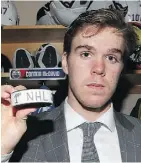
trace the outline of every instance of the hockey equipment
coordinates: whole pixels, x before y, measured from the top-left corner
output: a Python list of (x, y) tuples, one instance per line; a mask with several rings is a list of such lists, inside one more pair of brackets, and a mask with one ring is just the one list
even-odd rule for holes
[(126, 21), (129, 22), (133, 22), (135, 21), (140, 22), (141, 20), (141, 2), (140, 0), (138, 1), (130, 1), (122, 0), (124, 1), (118, 0), (114, 1), (114, 0), (112, 1), (93, 1), (89, 8), (89, 10), (96, 10), (102, 8), (108, 8), (115, 9), (121, 12), (125, 18)]
[(18, 14), (17, 9), (13, 1), (8, 0), (6, 1), (1, 1), (1, 25), (19, 25), (19, 18)]
[(132, 21), (133, 27), (138, 37), (138, 44), (132, 55), (129, 56), (131, 57), (129, 57), (127, 66), (128, 70), (141, 69), (141, 23), (133, 23)]
[(120, 1), (113, 1), (113, 4), (109, 7), (112, 8), (116, 9), (122, 12), (124, 16), (126, 21), (129, 22), (136, 21), (140, 22), (141, 20), (141, 1), (125, 1), (127, 0), (122, 1), (118, 0)]
[(13, 67), (16, 68), (33, 68), (36, 66), (34, 64), (35, 60), (33, 56), (32, 56), (30, 52), (23, 48), (18, 48), (15, 52), (13, 58)]
[(53, 99), (52, 92), (51, 90), (41, 89), (28, 89), (26, 90), (22, 90), (13, 92), (11, 95), (11, 100), (12, 106), (17, 107), (23, 107), (28, 106), (28, 107), (32, 105), (33, 106), (39, 105), (42, 106), (46, 105), (47, 106), (51, 106), (49, 105), (53, 104)]
[(54, 24), (63, 25), (67, 27), (68, 26), (82, 13), (86, 11), (89, 7), (91, 3), (92, 2), (88, 0), (88, 1), (79, 0), (71, 1), (58, 1), (54, 0), (54, 1), (47, 2), (47, 4), (38, 11), (37, 16), (37, 24)]
[(9, 72), (9, 69), (13, 68), (12, 67), (12, 65), (10, 61), (7, 56), (6, 56), (3, 54), (1, 54), (1, 72)]
[(36, 67), (39, 68), (37, 67), (43, 68), (47, 68), (58, 67), (58, 63), (59, 64), (61, 60), (61, 56), (59, 56), (57, 51), (55, 47), (53, 45), (49, 44), (45, 44), (41, 45), (39, 49), (36, 53), (35, 57)]
[(55, 0), (51, 3), (50, 4), (50, 12), (54, 19), (57, 23), (58, 24), (63, 25), (67, 27), (68, 26), (82, 13), (86, 11), (90, 3), (90, 1), (77, 0), (73, 1), (55, 1)]
[(38, 10), (36, 18), (36, 24), (39, 25), (56, 25), (56, 23), (53, 18), (50, 12), (50, 3), (52, 2), (47, 2), (45, 5)]

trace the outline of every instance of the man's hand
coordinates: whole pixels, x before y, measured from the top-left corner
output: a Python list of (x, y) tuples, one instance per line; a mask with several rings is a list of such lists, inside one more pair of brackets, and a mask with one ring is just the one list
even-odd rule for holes
[(27, 89), (23, 86), (20, 86), (14, 87), (10, 85), (5, 85), (1, 87), (1, 155), (10, 153), (14, 149), (16, 145), (19, 141), (25, 132), (27, 128), (26, 123), (26, 118), (28, 114), (35, 111), (37, 109), (33, 108), (23, 108), (19, 110), (11, 106), (11, 93), (15, 91), (20, 90)]

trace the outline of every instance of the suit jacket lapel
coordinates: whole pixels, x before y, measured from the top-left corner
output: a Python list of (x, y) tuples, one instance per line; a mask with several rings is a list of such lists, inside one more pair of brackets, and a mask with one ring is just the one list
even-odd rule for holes
[(46, 160), (50, 162), (68, 162), (70, 161), (68, 148), (67, 133), (65, 121), (64, 112), (63, 103), (58, 109), (57, 107), (56, 116), (55, 118), (55, 111), (53, 114), (54, 117), (53, 124), (54, 131), (48, 134), (43, 138), (42, 139), (42, 143), (45, 153)]
[(133, 130), (134, 126), (128, 119), (121, 114), (115, 112), (115, 119), (116, 125), (119, 141), (120, 148), (122, 161), (125, 162), (134, 162), (135, 154), (133, 148), (134, 150), (133, 136), (133, 132), (130, 132)]

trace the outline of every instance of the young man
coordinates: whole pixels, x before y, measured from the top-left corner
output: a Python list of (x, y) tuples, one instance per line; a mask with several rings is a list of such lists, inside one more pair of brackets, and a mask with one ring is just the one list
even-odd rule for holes
[[(21, 86), (16, 87), (8, 86), (2, 86), (2, 157), (3, 161), (10, 160), (16, 162), (20, 161), (25, 162), (77, 162), (115, 162), (136, 162), (141, 161), (141, 121), (132, 117), (121, 114), (114, 111), (111, 99), (114, 93), (128, 54), (131, 54), (136, 44), (136, 36), (132, 28), (123, 21), (123, 16), (116, 11), (113, 11), (109, 9), (101, 9), (96, 11), (89, 11), (80, 15), (70, 26), (65, 34), (64, 43), (64, 52), (62, 56), (62, 66), (69, 79), (68, 96), (64, 102), (59, 107), (47, 114), (45, 113), (38, 115), (37, 119), (30, 117), (26, 120), (26, 116), (36, 109), (28, 109), (18, 110), (14, 117), (12, 113), (12, 108), (10, 105), (10, 93), (18, 89), (25, 89)], [(5, 101), (9, 101), (9, 104), (6, 105)], [(92, 131), (96, 132), (95, 134), (91, 135)]]

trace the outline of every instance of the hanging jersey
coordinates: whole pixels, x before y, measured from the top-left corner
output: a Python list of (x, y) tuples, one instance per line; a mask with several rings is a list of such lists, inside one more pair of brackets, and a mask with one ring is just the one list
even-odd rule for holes
[(126, 1), (128, 0), (120, 1), (122, 0), (117, 0), (115, 1), (93, 1), (93, 2), (89, 8), (89, 10), (96, 10), (102, 8), (109, 8), (116, 9), (120, 11), (124, 14), (125, 18), (126, 21), (128, 22), (135, 21), (139, 21), (140, 23), (141, 19), (141, 0), (129, 1), (131, 0)]

